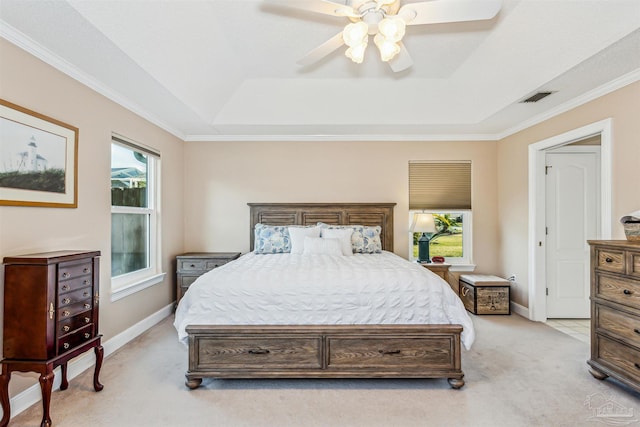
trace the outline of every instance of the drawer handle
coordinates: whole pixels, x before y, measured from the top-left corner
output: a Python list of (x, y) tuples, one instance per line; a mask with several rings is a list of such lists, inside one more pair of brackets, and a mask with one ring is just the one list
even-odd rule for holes
[(92, 306), (88, 303), (85, 303), (84, 306), (84, 308), (88, 309)]
[(268, 354), (271, 352), (267, 349), (251, 349), (247, 351), (249, 354), (260, 355), (264, 354)]
[(90, 282), (89, 280), (85, 279), (83, 282), (84, 285), (88, 285)]
[(627, 289), (624, 289), (623, 292), (626, 295), (631, 295), (632, 293), (633, 292)]
[(83, 291), (83, 296), (86, 297), (90, 294), (88, 293), (90, 292), (86, 291), (84, 293)]
[(70, 344), (68, 343), (64, 343), (63, 346), (64, 349), (68, 349), (70, 346)]
[(640, 363), (639, 365), (636, 361), (636, 363), (634, 363), (634, 366), (638, 369), (640, 369)]
[(191, 268), (195, 268), (195, 264), (191, 264), (190, 266)]
[(87, 267), (85, 267), (83, 270), (84, 273), (87, 273), (91, 270)]
[(71, 328), (67, 325), (66, 324), (63, 328), (64, 333), (65, 332), (68, 332), (70, 329)]
[(84, 336), (85, 339), (89, 339), (91, 335), (89, 334), (91, 333), (85, 333)]
[(610, 263), (614, 262), (613, 261), (613, 259), (609, 257), (608, 256), (605, 260), (605, 262)]
[(379, 353), (383, 355), (387, 355), (400, 354), (401, 352), (401, 350), (379, 350)]
[(469, 292), (469, 289), (465, 287), (463, 287), (462, 292), (462, 296), (466, 296)]
[(71, 313), (68, 311), (63, 311), (62, 316), (64, 317), (68, 317)]
[(640, 329), (637, 328), (635, 329), (634, 330), (635, 333), (640, 335)]
[(63, 278), (68, 278), (70, 277), (70, 273), (66, 272), (65, 271), (62, 275)]
[(68, 285), (63, 285), (62, 288), (63, 291), (66, 291), (70, 289)]
[(62, 301), (63, 304), (68, 304), (72, 301), (68, 298), (64, 298)]
[(85, 323), (89, 323), (90, 322), (90, 318), (89, 317), (85, 317), (84, 319)]

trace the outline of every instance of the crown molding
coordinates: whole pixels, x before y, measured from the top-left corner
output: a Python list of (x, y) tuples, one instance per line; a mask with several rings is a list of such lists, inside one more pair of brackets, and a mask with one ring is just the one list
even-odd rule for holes
[(185, 140), (186, 136), (184, 133), (168, 125), (157, 117), (149, 113), (143, 108), (126, 97), (103, 84), (33, 40), (4, 21), (0, 18), (0, 36), (6, 40), (79, 82), (102, 95), (121, 106), (164, 130), (182, 140)]
[(319, 142), (323, 141), (356, 142), (378, 142), (427, 141), (496, 141), (496, 135), (490, 134), (467, 134), (434, 135), (430, 134), (420, 135), (355, 135), (351, 134), (339, 135), (308, 135), (304, 134), (292, 135), (224, 135), (217, 134), (213, 135), (187, 135), (185, 142), (249, 142), (253, 141), (272, 142), (281, 142), (285, 141), (300, 142)]

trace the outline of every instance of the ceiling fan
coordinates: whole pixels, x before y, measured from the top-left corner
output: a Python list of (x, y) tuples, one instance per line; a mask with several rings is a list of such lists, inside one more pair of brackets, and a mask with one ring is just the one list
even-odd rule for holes
[(401, 0), (342, 0), (342, 2), (326, 0), (265, 0), (266, 2), (338, 17), (346, 17), (351, 21), (341, 32), (314, 49), (298, 61), (299, 65), (307, 66), (313, 64), (343, 45), (347, 44), (345, 55), (357, 63), (362, 63), (369, 40), (369, 36), (373, 36), (374, 43), (378, 47), (382, 61), (388, 62), (394, 72), (402, 71), (410, 67), (414, 62), (402, 42), (406, 26), (492, 19), (497, 14), (501, 7), (502, 0), (434, 0), (415, 3), (406, 3), (400, 7)]

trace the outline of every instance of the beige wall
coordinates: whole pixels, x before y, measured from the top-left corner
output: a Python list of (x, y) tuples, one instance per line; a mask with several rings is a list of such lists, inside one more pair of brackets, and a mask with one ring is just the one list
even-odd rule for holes
[(640, 179), (638, 172), (640, 165), (640, 122), (638, 113), (640, 109), (640, 81), (621, 89), (532, 127), (501, 140), (498, 145), (498, 184), (500, 231), (498, 248), (501, 247), (501, 274), (505, 275), (516, 274), (518, 278), (516, 286), (512, 289), (512, 295), (517, 303), (528, 307), (528, 189), (528, 145), (564, 133), (607, 118), (612, 118), (613, 125), (612, 160), (612, 227), (614, 239), (624, 239), (624, 232), (617, 220), (623, 215), (640, 208)]
[[(79, 128), (78, 185), (78, 209), (0, 206), (0, 257), (60, 249), (88, 249), (101, 251), (100, 291), (101, 295), (100, 327), (105, 341), (171, 303), (174, 298), (173, 258), (183, 250), (182, 234), (183, 212), (180, 197), (183, 187), (183, 142), (176, 138), (0, 38), (0, 98), (59, 120)], [(162, 212), (162, 269), (169, 274), (163, 283), (116, 302), (110, 303), (110, 139), (113, 131), (160, 150), (162, 155), (162, 197), (164, 201)], [(35, 381), (16, 373), (12, 378), (12, 395)], [(0, 291), (3, 279), (3, 272), (0, 276)]]
[(496, 147), (496, 142), (324, 142), (190, 142), (186, 144), (185, 159), (185, 246), (186, 250), (237, 251), (247, 252), (249, 248), (249, 213), (248, 202), (396, 202), (394, 251), (405, 258), (408, 253), (408, 161), (413, 160), (472, 160), (474, 261), (478, 264), (478, 272), (496, 273), (498, 266), (496, 254), (498, 250)]

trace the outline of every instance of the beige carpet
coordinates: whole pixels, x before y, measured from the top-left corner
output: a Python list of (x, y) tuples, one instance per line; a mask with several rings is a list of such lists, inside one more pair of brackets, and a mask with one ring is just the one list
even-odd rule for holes
[[(178, 343), (171, 316), (105, 360), (101, 376), (105, 389), (97, 394), (92, 390), (92, 371), (88, 371), (71, 381), (68, 390), (53, 392), (51, 416), (55, 427), (98, 426), (454, 426), (533, 426), (640, 425), (640, 395), (611, 380), (597, 381), (588, 372), (586, 362), (589, 355), (589, 345), (542, 324), (530, 322), (516, 315), (508, 316), (474, 316), (478, 337), (471, 351), (462, 353), (466, 384), (460, 391), (451, 389), (446, 380), (204, 380), (201, 388), (190, 392), (184, 385), (187, 356), (186, 348)], [(42, 416), (41, 405), (37, 404), (13, 418), (9, 426), (38, 426)], [(612, 417), (595, 417), (597, 408), (609, 402), (633, 412), (633, 416), (619, 420), (628, 424), (615, 423)]]

